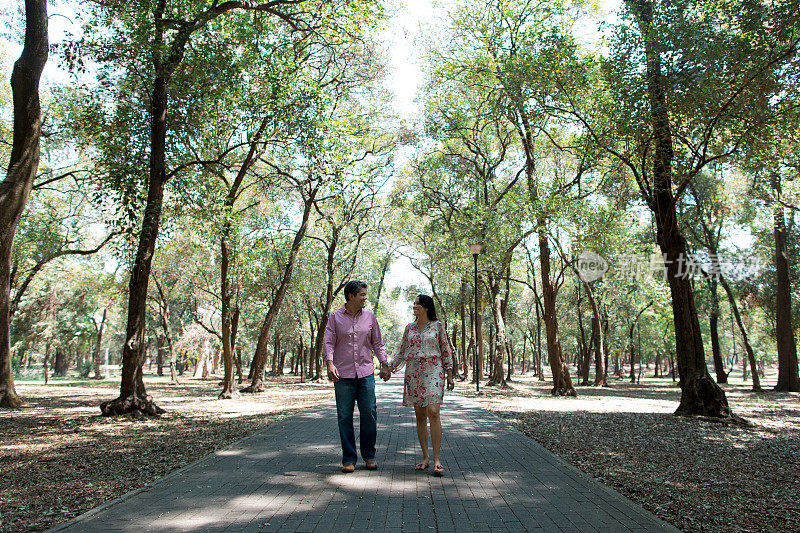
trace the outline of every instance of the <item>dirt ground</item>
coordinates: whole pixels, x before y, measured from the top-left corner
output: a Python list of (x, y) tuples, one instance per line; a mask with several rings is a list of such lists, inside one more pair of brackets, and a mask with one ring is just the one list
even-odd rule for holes
[[(515, 375), (509, 388), (485, 387), (476, 395), (473, 384), (457, 381), (457, 391), (478, 401), (564, 459), (683, 530), (703, 532), (800, 531), (800, 393), (754, 393), (739, 381), (725, 387), (733, 411), (751, 421), (750, 428), (672, 416), (680, 394), (669, 381), (650, 380), (638, 385), (613, 380), (610, 388), (578, 387), (578, 398), (552, 398), (549, 383)], [(19, 382), (16, 388), (27, 404), (17, 411), (0, 411), (0, 472), (0, 532), (39, 531), (72, 518), (100, 504), (161, 477), (278, 420), (334, 396), (330, 383), (299, 383), (297, 377), (272, 378), (267, 392), (237, 400), (216, 401), (217, 380), (188, 380), (173, 386), (164, 379), (149, 378), (147, 388), (167, 413), (160, 419), (109, 419), (99, 416), (99, 402), (116, 397), (117, 381), (51, 381), (49, 385)]]
[(19, 410), (0, 410), (0, 473), (0, 532), (40, 531), (75, 517), (110, 499), (142, 486), (300, 410), (312, 406), (333, 396), (333, 387), (328, 383), (299, 383), (297, 377), (270, 378), (269, 391), (256, 395), (248, 395), (239, 400), (215, 400), (219, 391), (218, 380), (185, 380), (176, 386), (161, 378), (145, 379), (148, 391), (166, 412), (160, 419), (108, 418), (100, 416), (99, 404), (118, 395), (118, 381), (50, 381), (49, 385), (16, 382), (17, 391), (27, 404)]
[(555, 398), (550, 395), (550, 384), (530, 377), (513, 376), (510, 389), (484, 388), (476, 395), (475, 384), (459, 383), (456, 390), (482, 404), (562, 458), (684, 531), (709, 532), (779, 532), (800, 531), (800, 393), (751, 392), (750, 385), (737, 380), (724, 386), (729, 403), (735, 413), (747, 419), (752, 425), (747, 427), (673, 416), (681, 393), (670, 381), (652, 380), (637, 384), (614, 380), (609, 388), (578, 387), (578, 398)]

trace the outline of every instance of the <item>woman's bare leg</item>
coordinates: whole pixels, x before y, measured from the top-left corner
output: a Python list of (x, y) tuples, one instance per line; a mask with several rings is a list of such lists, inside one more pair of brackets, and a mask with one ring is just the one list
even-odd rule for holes
[(427, 417), (430, 421), (431, 441), (432, 439), (434, 465), (441, 465), (440, 453), (442, 433), (440, 415), (440, 405), (436, 404), (426, 406), (426, 413)]
[(428, 439), (427, 416), (426, 407), (415, 405), (414, 406), (415, 410), (417, 433), (423, 456), (422, 463), (429, 464)]

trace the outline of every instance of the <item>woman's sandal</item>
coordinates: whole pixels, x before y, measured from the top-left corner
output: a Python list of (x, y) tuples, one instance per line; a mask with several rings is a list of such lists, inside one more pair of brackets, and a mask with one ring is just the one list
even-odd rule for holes
[(429, 462), (419, 462), (421, 463), (417, 463), (414, 467), (415, 470), (424, 470), (428, 469), (429, 465)]
[(441, 477), (444, 473), (444, 469), (443, 465), (439, 464), (434, 466), (433, 475), (437, 477)]

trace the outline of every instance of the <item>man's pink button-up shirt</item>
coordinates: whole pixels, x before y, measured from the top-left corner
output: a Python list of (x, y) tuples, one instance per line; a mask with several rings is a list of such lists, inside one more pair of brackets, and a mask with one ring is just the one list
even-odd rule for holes
[(387, 360), (380, 330), (375, 316), (370, 310), (362, 309), (354, 316), (347, 313), (344, 306), (334, 311), (328, 319), (324, 339), (324, 357), (326, 361), (333, 361), (341, 378), (361, 378), (374, 374), (373, 351), (381, 363)]

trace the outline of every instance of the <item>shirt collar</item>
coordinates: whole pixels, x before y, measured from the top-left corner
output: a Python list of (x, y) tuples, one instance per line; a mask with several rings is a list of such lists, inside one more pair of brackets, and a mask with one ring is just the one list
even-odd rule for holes
[(355, 315), (349, 315), (349, 313), (348, 313), (345, 305), (344, 305), (338, 310), (343, 314), (347, 316), (351, 316), (355, 318), (359, 317), (363, 312), (364, 310), (363, 308), (358, 311)]

